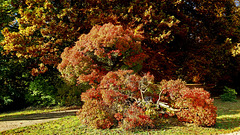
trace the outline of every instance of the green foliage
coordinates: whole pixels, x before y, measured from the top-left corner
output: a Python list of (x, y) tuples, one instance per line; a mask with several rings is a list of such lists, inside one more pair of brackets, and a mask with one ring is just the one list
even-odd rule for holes
[(49, 80), (43, 77), (39, 76), (34, 79), (34, 80), (30, 82), (29, 89), (28, 95), (27, 93), (26, 96), (26, 100), (31, 104), (34, 106), (47, 106), (56, 105), (56, 101), (55, 98), (56, 94), (56, 90)]
[(16, 5), (16, 3), (19, 5), (23, 4), (18, 0), (0, 0), (0, 14), (1, 12), (0, 21), (0, 41), (4, 39), (4, 37), (1, 32), (2, 29), (6, 27), (7, 27), (11, 30), (9, 31), (18, 31), (17, 27), (17, 23), (15, 19), (18, 15), (18, 9)]
[(220, 95), (221, 100), (224, 101), (236, 102), (237, 100), (236, 101), (237, 96), (236, 98), (237, 92), (236, 93), (235, 89), (231, 89), (231, 88), (225, 86), (224, 90), (224, 94)]
[(85, 84), (73, 85), (72, 85), (61, 80), (59, 80), (55, 86), (57, 90), (57, 95), (56, 99), (60, 105), (67, 106), (77, 105), (78, 106), (82, 105), (84, 103), (81, 100), (81, 93), (86, 91), (86, 90), (90, 88), (90, 86)]
[(18, 109), (26, 106), (26, 102), (25, 101), (24, 96), (27, 92), (26, 89), (27, 91), (28, 84), (31, 79), (29, 76), (29, 71), (27, 68), (27, 61), (23, 60), (24, 61), (20, 61), (14, 57), (6, 56), (5, 56), (1, 54), (3, 51), (1, 45), (0, 48), (0, 96), (0, 105), (1, 111), (5, 111), (14, 109)]
[(5, 105), (8, 105), (12, 103), (13, 102), (13, 98), (12, 100), (10, 96), (6, 96), (2, 98), (3, 97), (1, 97), (3, 100)]

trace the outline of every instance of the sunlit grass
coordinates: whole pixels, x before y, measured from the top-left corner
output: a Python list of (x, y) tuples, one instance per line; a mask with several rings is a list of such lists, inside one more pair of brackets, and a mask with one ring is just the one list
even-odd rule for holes
[(49, 107), (38, 109), (40, 108), (28, 108), (21, 111), (17, 111), (5, 113), (0, 113), (0, 120), (7, 117), (17, 117), (23, 115), (35, 114), (42, 113), (46, 113), (56, 111), (64, 110), (68, 109), (75, 108), (75, 106), (73, 107), (62, 107), (56, 106), (54, 107)]
[(218, 114), (216, 126), (217, 129), (224, 129), (226, 133), (227, 132), (240, 131), (240, 99), (237, 99), (237, 102), (223, 102), (219, 99), (216, 99), (214, 103), (217, 107), (218, 109), (217, 114)]
[(206, 135), (211, 134), (217, 134), (228, 133), (236, 131), (240, 131), (240, 99), (237, 100), (237, 102), (223, 102), (219, 99), (215, 99), (214, 104), (217, 106), (218, 110), (217, 112), (218, 114), (216, 126), (212, 127), (201, 127), (195, 126), (191, 124), (186, 124), (177, 126), (169, 125), (163, 125), (160, 129), (142, 130), (138, 130), (130, 132), (131, 131), (124, 131), (123, 129), (117, 128), (105, 130), (97, 129), (92, 129), (82, 125), (76, 116), (69, 116), (62, 118), (58, 120), (45, 123), (17, 129), (4, 132), (1, 134), (86, 134), (90, 135), (101, 134), (105, 135), (106, 134), (111, 135), (130, 134), (145, 135), (149, 134), (154, 135), (164, 134), (169, 135), (169, 134), (173, 135), (178, 134), (202, 134)]

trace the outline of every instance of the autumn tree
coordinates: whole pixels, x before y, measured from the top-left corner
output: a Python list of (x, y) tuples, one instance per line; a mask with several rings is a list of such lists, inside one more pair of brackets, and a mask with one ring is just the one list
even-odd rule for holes
[[(172, 78), (172, 75), (174, 75), (174, 69), (175, 65), (172, 61), (172, 59), (164, 55), (165, 49), (168, 43), (174, 39), (172, 35), (172, 29), (175, 29), (179, 21), (175, 17), (168, 14), (164, 12), (163, 7), (168, 6), (166, 2), (162, 0), (153, 1), (149, 1), (133, 0), (127, 2), (123, 1), (113, 1), (107, 0), (106, 3), (102, 1), (93, 1), (89, 4), (93, 7), (96, 5), (97, 8), (93, 8), (93, 14), (88, 14), (89, 21), (91, 22), (95, 21), (103, 24), (106, 19), (114, 24), (120, 24), (125, 28), (129, 28), (129, 27), (134, 29), (143, 31), (143, 36), (145, 37), (142, 43), (143, 50), (149, 55), (149, 59), (143, 63), (143, 71), (145, 72), (150, 71), (159, 77), (159, 81), (162, 78)], [(173, 0), (172, 3), (176, 3)]]
[[(30, 70), (33, 75), (37, 75), (40, 73), (45, 73), (44, 78), (49, 80), (57, 80), (56, 73), (59, 73), (52, 67), (56, 66), (60, 58), (56, 55), (60, 55), (61, 51), (67, 46), (71, 46), (73, 42), (72, 40), (77, 39), (78, 36), (74, 36), (74, 34), (79, 34), (77, 30), (82, 23), (78, 23), (74, 17), (82, 15), (75, 12), (81, 12), (79, 11), (73, 11), (74, 7), (81, 7), (81, 3), (73, 1), (69, 3), (65, 1), (59, 2), (50, 1), (18, 0), (10, 0), (6, 1), (1, 1), (0, 11), (1, 9), (1, 28), (4, 40), (1, 43), (1, 56), (0, 64), (1, 62), (0, 79), (1, 84), (0, 100), (2, 107), (11, 106), (8, 108), (15, 108), (13, 104), (19, 107), (23, 107), (26, 103), (24, 98), (28, 92), (30, 82), (36, 79), (28, 74)], [(21, 103), (24, 105), (17, 105), (14, 103)], [(57, 82), (52, 81), (51, 84)], [(56, 30), (62, 30), (60, 31), (56, 32)], [(71, 12), (71, 15), (67, 14)], [(54, 23), (60, 23), (57, 25)], [(80, 33), (84, 31), (83, 29)]]
[[(144, 51), (150, 58), (143, 63), (143, 72), (149, 71), (157, 76), (156, 80), (176, 78), (182, 78), (190, 82), (206, 82), (213, 83), (223, 78), (229, 78), (227, 80), (231, 80), (233, 75), (236, 74), (238, 63), (232, 55), (230, 51), (239, 41), (239, 9), (233, 0), (228, 0), (216, 1), (212, 0), (208, 1), (202, 0), (173, 0), (169, 1), (161, 0), (132, 0), (128, 1), (116, 0), (88, 0), (84, 1), (74, 0), (57, 2), (53, 0), (28, 0), (24, 2), (27, 6), (19, 9), (19, 14), (22, 16), (17, 19), (19, 24), (19, 32), (9, 32), (8, 28), (3, 31), (5, 39), (2, 43), (6, 52), (24, 59), (34, 59), (33, 63), (28, 64), (35, 68), (32, 71), (33, 75), (47, 71), (46, 65), (51, 65), (56, 67), (60, 61), (60, 55), (65, 47), (73, 46), (78, 37), (84, 33), (88, 33), (95, 24), (102, 25), (110, 22), (115, 25), (121, 25), (126, 28), (138, 29), (144, 31), (142, 34), (145, 38), (142, 42), (142, 47)], [(224, 72), (231, 71), (231, 73)]]
[(61, 55), (62, 61), (58, 66), (58, 68), (64, 78), (73, 83), (84, 83), (86, 82), (92, 85), (97, 84), (101, 81), (103, 75), (110, 71), (115, 71), (119, 69), (132, 69), (136, 72), (139, 72), (141, 70), (143, 61), (147, 56), (143, 52), (141, 46), (141, 41), (143, 38), (139, 32), (129, 29), (125, 29), (121, 26), (116, 25), (109, 23), (102, 26), (98, 25), (94, 26), (88, 34), (84, 34), (79, 37), (79, 41), (76, 42), (76, 45), (71, 48), (67, 47)]
[[(213, 83), (223, 79), (226, 81), (230, 81), (233, 75), (237, 74), (237, 69), (239, 65), (236, 61), (236, 59), (232, 57), (231, 50), (239, 40), (239, 29), (238, 31), (239, 23), (239, 9), (236, 5), (233, 0), (213, 1), (205, 1), (201, 0), (191, 1), (186, 0), (181, 2), (175, 7), (169, 7), (168, 12), (176, 17), (180, 21), (179, 26), (180, 29), (173, 34), (175, 38), (173, 42), (169, 44), (170, 47), (167, 52), (171, 52), (168, 54), (179, 57), (173, 62), (179, 67), (179, 75), (183, 75), (185, 80), (190, 80), (194, 82), (202, 82), (204, 81)], [(184, 32), (183, 28), (186, 28), (186, 31)]]
[(154, 77), (148, 73), (141, 77), (140, 75), (134, 74), (132, 70), (120, 70), (116, 71), (110, 71), (105, 75), (98, 86), (88, 90), (81, 95), (83, 101), (85, 102), (78, 115), (81, 122), (85, 125), (89, 127), (105, 129), (117, 126), (128, 130), (143, 128), (158, 128), (159, 125), (164, 125), (164, 118), (175, 116), (180, 121), (191, 123), (201, 126), (214, 126), (216, 123), (216, 108), (213, 103), (213, 99), (210, 98), (210, 93), (201, 88), (197, 88), (191, 89), (186, 86), (184, 81), (180, 80), (172, 80), (168, 81), (164, 80), (159, 84), (154, 84)]
[[(25, 90), (27, 86), (27, 83), (30, 79), (27, 77), (28, 71), (26, 68), (27, 67), (25, 61), (18, 62), (18, 58), (8, 55), (3, 55), (4, 51), (2, 46), (0, 46), (0, 85), (1, 83), (0, 90), (0, 109), (1, 111), (6, 110), (4, 111), (25, 107), (26, 103), (24, 98)], [(8, 27), (9, 31), (14, 32), (18, 31), (18, 28), (17, 23), (15, 17), (19, 16), (18, 11), (18, 6), (16, 5), (20, 5), (23, 3), (19, 0), (0, 0), (0, 29), (1, 30)], [(0, 43), (4, 38), (4, 37), (0, 31)]]
[[(24, 3), (28, 6), (19, 9), (19, 14), (22, 16), (17, 19), (19, 26), (19, 32), (10, 32), (5, 28), (3, 32), (5, 39), (2, 43), (6, 52), (24, 59), (28, 59), (35, 58), (34, 62), (30, 64), (33, 68), (39, 66), (39, 69), (34, 68), (32, 71), (33, 75), (45, 72), (47, 68), (44, 66), (49, 64), (56, 66), (59, 62), (59, 57), (64, 48), (68, 46), (72, 46), (74, 42), (81, 34), (87, 32), (96, 24), (102, 25), (109, 22), (119, 25), (120, 24), (125, 28), (129, 27), (134, 28), (141, 29), (145, 31), (146, 42), (145, 46), (155, 46), (156, 48), (155, 42), (165, 44), (173, 39), (170, 35), (170, 28), (174, 27), (179, 22), (172, 16), (170, 16), (161, 11), (161, 7), (166, 5), (166, 3), (160, 3), (161, 1), (152, 2), (144, 1), (129, 1), (127, 2), (118, 0), (112, 1), (108, 0), (104, 1), (76, 1), (62, 2), (58, 3), (54, 1), (39, 1), (29, 0)], [(155, 49), (149, 49), (148, 53), (151, 54), (151, 58), (154, 54), (160, 54), (159, 51), (151, 51)], [(167, 58), (161, 57), (162, 61), (166, 65)], [(159, 70), (159, 66), (153, 69)], [(157, 60), (158, 55), (153, 57)], [(151, 60), (153, 64), (155, 61)], [(169, 63), (173, 65), (170, 61)]]
[[(18, 31), (17, 23), (16, 22), (15, 17), (19, 16), (18, 15), (18, 7), (14, 4), (19, 3), (17, 4), (21, 5), (21, 2), (17, 0), (1, 0), (0, 3), (0, 14), (1, 12), (0, 21), (0, 31), (1, 30), (7, 27), (11, 30), (9, 31)], [(1, 31), (0, 32), (0, 41), (4, 39), (4, 37), (1, 32)]]
[[(141, 70), (141, 66), (146, 56), (142, 51), (141, 46), (141, 41), (144, 39), (138, 31), (131, 29), (125, 29), (120, 25), (114, 25), (109, 23), (102, 26), (98, 25), (94, 26), (88, 34), (81, 35), (76, 43), (76, 45), (70, 48), (67, 47), (61, 55), (62, 61), (59, 65), (58, 68), (64, 78), (74, 84), (78, 84), (87, 83), (93, 87), (91, 88), (81, 94), (82, 101), (85, 102), (79, 113), (79, 118), (83, 124), (96, 128), (110, 128), (113, 126), (119, 126), (127, 129), (155, 127), (153, 123), (158, 123), (162, 122), (158, 118), (162, 118), (162, 113), (166, 113), (167, 116), (177, 116), (179, 121), (182, 121), (204, 126), (213, 126), (216, 122), (216, 111), (209, 93), (202, 89), (191, 89), (185, 86), (185, 82), (180, 80), (174, 81), (164, 81), (159, 85), (154, 83), (154, 77), (148, 73), (142, 77), (137, 74)], [(151, 99), (148, 100), (144, 97), (148, 95)], [(195, 100), (199, 100), (199, 104), (195, 104)], [(204, 114), (202, 111), (203, 109), (207, 110)], [(191, 118), (185, 118), (189, 116)]]
[[(8, 28), (4, 28), (2, 32), (4, 39), (1, 43), (4, 48), (6, 54), (14, 55), (20, 58), (25, 59), (34, 59), (33, 63), (29, 63), (29, 66), (33, 68), (32, 73), (34, 75), (46, 72), (47, 68), (45, 65), (57, 66), (59, 62), (59, 57), (63, 49), (68, 46), (71, 46), (80, 34), (79, 30), (81, 29), (82, 25), (81, 18), (83, 13), (78, 9), (82, 7), (82, 1), (73, 1), (69, 2), (63, 1), (60, 2), (40, 0), (26, 0), (25, 3), (28, 6), (24, 7), (19, 7), (18, 12), (19, 10), (20, 17), (16, 18), (19, 28), (19, 32), (11, 32)], [(39, 67), (39, 69), (36, 68)]]
[[(124, 27), (138, 28), (144, 31), (143, 35), (145, 38), (142, 45), (143, 49), (150, 57), (143, 64), (143, 72), (149, 71), (158, 76), (157, 80), (159, 81), (164, 78), (168, 79), (173, 78), (182, 78), (190, 82), (202, 82), (213, 83), (218, 82), (222, 78), (226, 78), (225, 80), (231, 81), (239, 66), (236, 58), (232, 57), (231, 50), (239, 41), (239, 8), (236, 4), (237, 1), (229, 0), (216, 1), (194, 0), (187, 0), (181, 1), (177, 0), (169, 1), (161, 0), (153, 1), (149, 0), (145, 1), (137, 0), (132, 0), (125, 3), (120, 1), (119, 4), (115, 4), (116, 1), (91, 1), (88, 5), (97, 8), (92, 8), (92, 14), (87, 14), (90, 22), (104, 23), (106, 19), (114, 24), (120, 24)], [(224, 71), (234, 71), (230, 73)]]

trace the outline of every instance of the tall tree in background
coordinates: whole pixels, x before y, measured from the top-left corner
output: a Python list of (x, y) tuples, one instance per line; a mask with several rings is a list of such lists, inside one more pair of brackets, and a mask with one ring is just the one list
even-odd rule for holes
[[(28, 86), (30, 81), (34, 78), (30, 76), (30, 72), (28, 71), (32, 71), (28, 68), (28, 66), (31, 61), (26, 59), (21, 59), (14, 55), (6, 54), (5, 53), (4, 46), (0, 46), (0, 101), (0, 108), (1, 112), (4, 111), (26, 107), (27, 104), (25, 100), (25, 96), (27, 93)], [(7, 29), (11, 32), (17, 32), (20, 30), (18, 29), (19, 25), (16, 19), (16, 18), (20, 16), (18, 12), (20, 6), (25, 7), (26, 7), (25, 1), (23, 0), (0, 0), (0, 30)], [(0, 31), (0, 42), (5, 39), (4, 38), (4, 37)]]
[[(179, 75), (185, 75), (185, 80), (189, 80), (195, 82), (201, 82), (205, 81), (210, 83), (217, 82), (221, 80), (228, 81), (232, 81), (232, 77), (239, 71), (239, 64), (236, 58), (233, 58), (230, 50), (239, 40), (239, 32), (238, 28), (240, 24), (239, 21), (239, 9), (233, 0), (226, 0), (216, 1), (212, 0), (208, 1), (198, 0), (187, 0), (182, 2), (176, 7), (172, 6), (168, 11), (169, 13), (173, 15), (180, 20), (179, 26), (180, 30), (174, 34), (175, 38), (173, 42), (168, 45), (171, 47), (167, 52), (174, 52), (169, 54), (179, 58), (175, 62), (179, 67)], [(188, 31), (184, 32), (180, 29), (185, 27)]]
[[(18, 15), (18, 6), (16, 4), (17, 2), (20, 6), (22, 3), (23, 2), (16, 0), (0, 0), (0, 29), (1, 30), (5, 28), (6, 27), (12, 31), (18, 31), (17, 23), (15, 17), (19, 16)], [(0, 30), (0, 32), (0, 41), (4, 39), (3, 35), (2, 34)]]
[[(74, 1), (68, 2), (64, 1), (60, 2), (40, 0), (26, 0), (25, 3), (28, 6), (24, 7), (19, 7), (19, 11), (20, 17), (16, 19), (19, 26), (19, 32), (12, 32), (6, 27), (2, 32), (5, 38), (1, 43), (3, 46), (6, 54), (14, 55), (22, 59), (32, 59), (32, 63), (28, 65), (33, 68), (32, 72), (33, 76), (39, 73), (43, 73), (47, 71), (46, 65), (56, 66), (60, 60), (59, 56), (64, 48), (72, 45), (73, 41), (75, 41), (80, 34), (79, 30), (83, 27), (78, 25), (81, 24), (81, 11), (77, 8), (81, 8), (81, 1)], [(39, 66), (39, 69), (36, 68)]]
[(88, 21), (102, 23), (106, 18), (113, 23), (119, 23), (126, 27), (136, 28), (144, 31), (143, 36), (144, 34), (145, 39), (142, 44), (143, 48), (150, 57), (144, 64), (143, 69), (144, 72), (149, 71), (159, 77), (155, 79), (158, 81), (164, 78), (168, 79), (181, 78), (189, 82), (201, 82), (214, 83), (223, 80), (227, 82), (232, 80), (239, 71), (239, 64), (237, 58), (232, 57), (231, 49), (239, 42), (239, 8), (236, 4), (237, 1), (227, 0), (216, 1), (212, 0), (208, 1), (204, 0), (173, 0), (169, 1), (161, 0), (132, 0), (127, 3), (121, 2), (117, 5), (111, 4), (117, 1), (115, 1), (106, 3), (105, 1), (91, 1), (92, 6), (97, 5), (97, 7), (92, 10), (93, 14), (88, 15)]
[(16, 20), (19, 24), (19, 32), (11, 32), (7, 29), (4, 29), (3, 34), (5, 38), (2, 44), (7, 54), (11, 54), (23, 59), (32, 59), (30, 66), (33, 67), (32, 74), (44, 73), (47, 69), (46, 65), (57, 66), (60, 61), (60, 55), (65, 47), (73, 46), (78, 37), (83, 33), (87, 33), (95, 24), (102, 25), (110, 22), (115, 25), (121, 25), (126, 28), (129, 27), (132, 29), (143, 31), (142, 35), (146, 38), (142, 42), (142, 48), (149, 57), (143, 65), (143, 72), (149, 71), (153, 74), (157, 76), (156, 80), (180, 78), (192, 82), (205, 82), (213, 83), (223, 78), (230, 81), (235, 72), (239, 66), (236, 58), (232, 57), (231, 50), (234, 45), (239, 41), (239, 9), (233, 0), (223, 0), (219, 1), (209, 0), (173, 0), (169, 1), (161, 0), (132, 0), (128, 1), (120, 0), (87, 0), (83, 1), (77, 0), (64, 1), (46, 0), (26, 0), (25, 3), (28, 6), (19, 8), (20, 17)]

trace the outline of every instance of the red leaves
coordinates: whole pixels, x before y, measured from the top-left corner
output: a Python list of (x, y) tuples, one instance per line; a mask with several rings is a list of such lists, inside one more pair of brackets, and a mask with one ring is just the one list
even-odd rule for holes
[(117, 113), (113, 116), (117, 119), (115, 120), (121, 121), (123, 119), (123, 115), (121, 113)]
[[(98, 108), (103, 110), (93, 113), (92, 114), (92, 109), (88, 110), (88, 105), (84, 106), (81, 112), (80, 116), (87, 115), (89, 118), (94, 117), (93, 115), (101, 116), (102, 111), (107, 108), (108, 110), (109, 117), (116, 119), (112, 120), (106, 117), (103, 117), (96, 122), (89, 119), (87, 121), (95, 123), (101, 123), (104, 121), (118, 121), (118, 126), (122, 127), (127, 130), (131, 130), (135, 128), (139, 128), (154, 127), (153, 123), (157, 123), (160, 122), (158, 118), (164, 117), (167, 118), (176, 115), (179, 121), (194, 123), (198, 125), (205, 126), (213, 126), (216, 122), (216, 108), (213, 104), (213, 101), (210, 97), (209, 93), (202, 89), (194, 88), (196, 89), (191, 89), (185, 86), (185, 82), (178, 80), (162, 81), (159, 86), (153, 84), (154, 77), (148, 73), (141, 77), (136, 75), (130, 70), (119, 70), (114, 72), (109, 72), (104, 76), (99, 84), (94, 88), (88, 90), (81, 95), (83, 102), (84, 100), (87, 104), (93, 102), (94, 104), (98, 103), (100, 108)], [(159, 90), (162, 91), (160, 100), (163, 101), (162, 103), (166, 102), (165, 107), (170, 106), (170, 111), (165, 112), (162, 116), (162, 110), (163, 104), (160, 105), (160, 107), (154, 108), (155, 99), (149, 101), (145, 99), (143, 93), (151, 98), (156, 98), (155, 96), (159, 94)], [(101, 126), (94, 126), (100, 128), (104, 128), (109, 127), (104, 124), (100, 124)], [(108, 123), (111, 125), (111, 122)]]
[(215, 125), (217, 116), (216, 111), (217, 108), (213, 105), (213, 99), (210, 98), (210, 93), (201, 88), (197, 88), (191, 89), (185, 86), (185, 82), (184, 82), (180, 80), (175, 80), (165, 81), (165, 80), (161, 82), (162, 86), (163, 92), (167, 98), (161, 99), (168, 102), (175, 108), (181, 109), (179, 110), (181, 111), (176, 113), (176, 114), (179, 120), (179, 121), (183, 121), (192, 123), (203, 126), (211, 126)]
[(100, 93), (100, 89), (96, 88), (92, 88), (88, 90), (87, 91), (82, 93), (81, 95), (81, 99), (82, 101), (86, 101), (94, 99), (99, 101), (102, 100), (102, 94)]
[(37, 69), (38, 68), (33, 68), (31, 72), (32, 76), (36, 76), (40, 74), (45, 73), (48, 69), (42, 62), (40, 65), (39, 63), (39, 68)]
[(135, 128), (141, 128), (154, 127), (153, 122), (149, 116), (144, 113), (143, 109), (135, 105), (132, 105), (127, 111), (125, 114), (125, 118), (123, 119), (123, 123), (122, 127), (126, 129), (127, 130), (131, 130)]
[[(96, 88), (92, 88), (81, 94), (81, 98), (85, 103), (81, 110), (80, 115), (82, 117), (86, 116), (90, 118), (94, 117), (94, 115), (101, 116), (100, 112), (91, 113), (92, 109), (88, 110), (89, 108), (87, 105), (94, 103), (90, 106), (97, 106), (94, 104), (98, 103), (103, 107), (98, 109), (101, 109), (107, 108), (111, 115), (108, 117), (113, 117), (117, 120), (119, 124), (118, 126), (122, 126), (126, 129), (132, 129), (138, 127), (149, 127), (147, 126), (153, 127), (153, 122), (148, 115), (146, 115), (144, 110), (136, 105), (132, 105), (133, 103), (126, 102), (128, 98), (137, 99), (141, 97), (139, 90), (139, 81), (143, 78), (148, 81), (153, 81), (153, 76), (147, 74), (143, 77), (138, 76), (134, 74), (132, 70), (119, 70), (114, 72), (108, 72), (102, 79), (99, 85), (96, 86)], [(101, 123), (106, 120), (109, 121), (109, 118), (104, 117), (98, 122), (87, 119), (88, 123)], [(110, 127), (103, 124), (99, 124), (102, 126), (95, 125), (94, 127), (99, 128), (103, 128)], [(137, 101), (132, 101), (135, 102)]]
[(114, 119), (113, 115), (114, 115), (111, 111), (109, 107), (103, 102), (98, 100), (93, 99), (90, 99), (86, 100), (83, 106), (80, 110), (78, 114), (80, 121), (82, 121), (82, 123), (88, 125), (86, 126), (97, 128), (104, 129), (112, 127), (114, 124)]
[(62, 60), (58, 67), (59, 71), (62, 73), (63, 77), (70, 81), (77, 83), (82, 83), (86, 82), (90, 84), (90, 85), (94, 85), (99, 84), (103, 76), (109, 71), (113, 70), (117, 70), (123, 67), (131, 68), (137, 65), (141, 65), (146, 56), (141, 49), (141, 40), (144, 38), (139, 34), (134, 34), (133, 30), (129, 29), (125, 29), (121, 26), (109, 23), (102, 26), (96, 25), (91, 30), (88, 34), (83, 34), (76, 43), (74, 47), (65, 49), (61, 56)]

